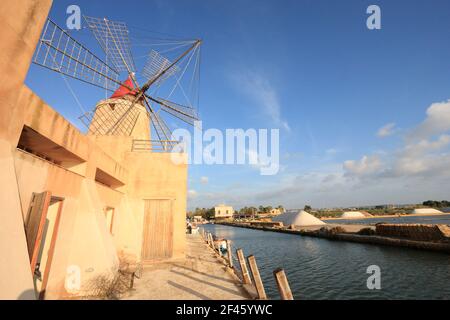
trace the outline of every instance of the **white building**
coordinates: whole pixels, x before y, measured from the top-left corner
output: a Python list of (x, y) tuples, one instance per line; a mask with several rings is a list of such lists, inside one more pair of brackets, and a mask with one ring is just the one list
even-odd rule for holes
[(215, 207), (215, 219), (232, 218), (234, 213), (234, 211), (233, 207), (224, 205), (225, 204), (222, 204)]
[(275, 209), (271, 209), (270, 214), (270, 215), (275, 216), (277, 216), (283, 213), (279, 208), (273, 208)]

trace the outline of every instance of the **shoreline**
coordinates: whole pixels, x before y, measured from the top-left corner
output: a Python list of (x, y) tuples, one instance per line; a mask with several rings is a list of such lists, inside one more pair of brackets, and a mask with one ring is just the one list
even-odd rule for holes
[(450, 243), (442, 242), (421, 241), (374, 235), (362, 235), (351, 233), (339, 233), (335, 234), (329, 233), (322, 233), (314, 232), (324, 226), (319, 226), (312, 231), (300, 230), (294, 230), (283, 228), (262, 227), (252, 226), (247, 224), (243, 224), (226, 222), (215, 223), (221, 225), (251, 229), (262, 231), (284, 233), (288, 234), (312, 237), (321, 238), (330, 240), (351, 242), (364, 244), (379, 245), (410, 248), (413, 249), (431, 251), (449, 254), (450, 252)]
[(368, 217), (348, 218), (327, 218), (321, 219), (322, 221), (335, 220), (368, 220), (372, 219), (389, 218), (394, 218), (415, 217), (437, 217), (445, 215), (450, 215), (450, 213), (440, 213), (438, 214), (405, 214), (385, 215), (379, 215)]

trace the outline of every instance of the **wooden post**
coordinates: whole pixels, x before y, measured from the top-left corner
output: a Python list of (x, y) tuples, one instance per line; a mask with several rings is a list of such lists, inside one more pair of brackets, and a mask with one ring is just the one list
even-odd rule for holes
[(262, 300), (266, 300), (267, 298), (263, 283), (261, 279), (258, 267), (256, 261), (255, 257), (252, 255), (247, 258), (249, 263), (249, 266), (253, 276), (253, 279), (255, 283), (255, 287), (257, 291), (258, 295), (258, 298)]
[(239, 249), (235, 252), (237, 252), (237, 254), (241, 269), (242, 273), (242, 278), (243, 284), (250, 284), (252, 283), (251, 280), (247, 267), (246, 260), (245, 262), (244, 254), (242, 249)]
[(281, 269), (276, 269), (273, 273), (275, 277), (280, 295), (282, 300), (294, 300), (288, 281), (286, 276), (284, 270), (280, 268)]
[(229, 240), (227, 240), (227, 251), (229, 267), (232, 268), (233, 268), (233, 261), (232, 252), (231, 241)]
[(213, 250), (215, 250), (214, 247), (214, 240), (211, 232), (209, 235), (210, 241), (210, 245)]

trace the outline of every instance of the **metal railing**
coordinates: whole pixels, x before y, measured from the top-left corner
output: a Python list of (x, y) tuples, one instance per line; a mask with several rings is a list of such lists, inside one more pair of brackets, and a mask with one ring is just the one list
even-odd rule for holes
[(166, 153), (175, 152), (185, 152), (184, 144), (178, 141), (164, 140), (133, 140), (132, 145), (132, 152), (162, 152), (160, 153), (168, 152)]

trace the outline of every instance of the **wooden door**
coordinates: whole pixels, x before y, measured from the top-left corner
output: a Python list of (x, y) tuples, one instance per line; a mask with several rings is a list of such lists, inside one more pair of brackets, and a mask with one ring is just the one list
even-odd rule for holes
[(60, 198), (52, 197), (47, 213), (45, 224), (44, 231), (40, 245), (40, 250), (35, 270), (34, 279), (35, 288), (39, 295), (40, 299), (44, 299), (48, 282), (54, 254), (58, 233), (61, 216), (64, 200)]
[(41, 193), (33, 193), (25, 224), (25, 229), (29, 254), (31, 270), (33, 277), (34, 284), (37, 295), (40, 299), (44, 299), (54, 252), (55, 245), (63, 203), (63, 199), (51, 196), (51, 192), (45, 192)]
[(172, 257), (173, 245), (173, 223), (172, 200), (145, 200), (144, 219), (143, 233), (142, 256), (142, 261), (149, 261), (162, 259), (166, 259)]
[(37, 261), (39, 254), (40, 244), (44, 230), (45, 223), (48, 209), (51, 199), (51, 192), (44, 192), (42, 193), (33, 193), (28, 212), (25, 225), (25, 230), (30, 261), (31, 270), (34, 272), (36, 267)]

